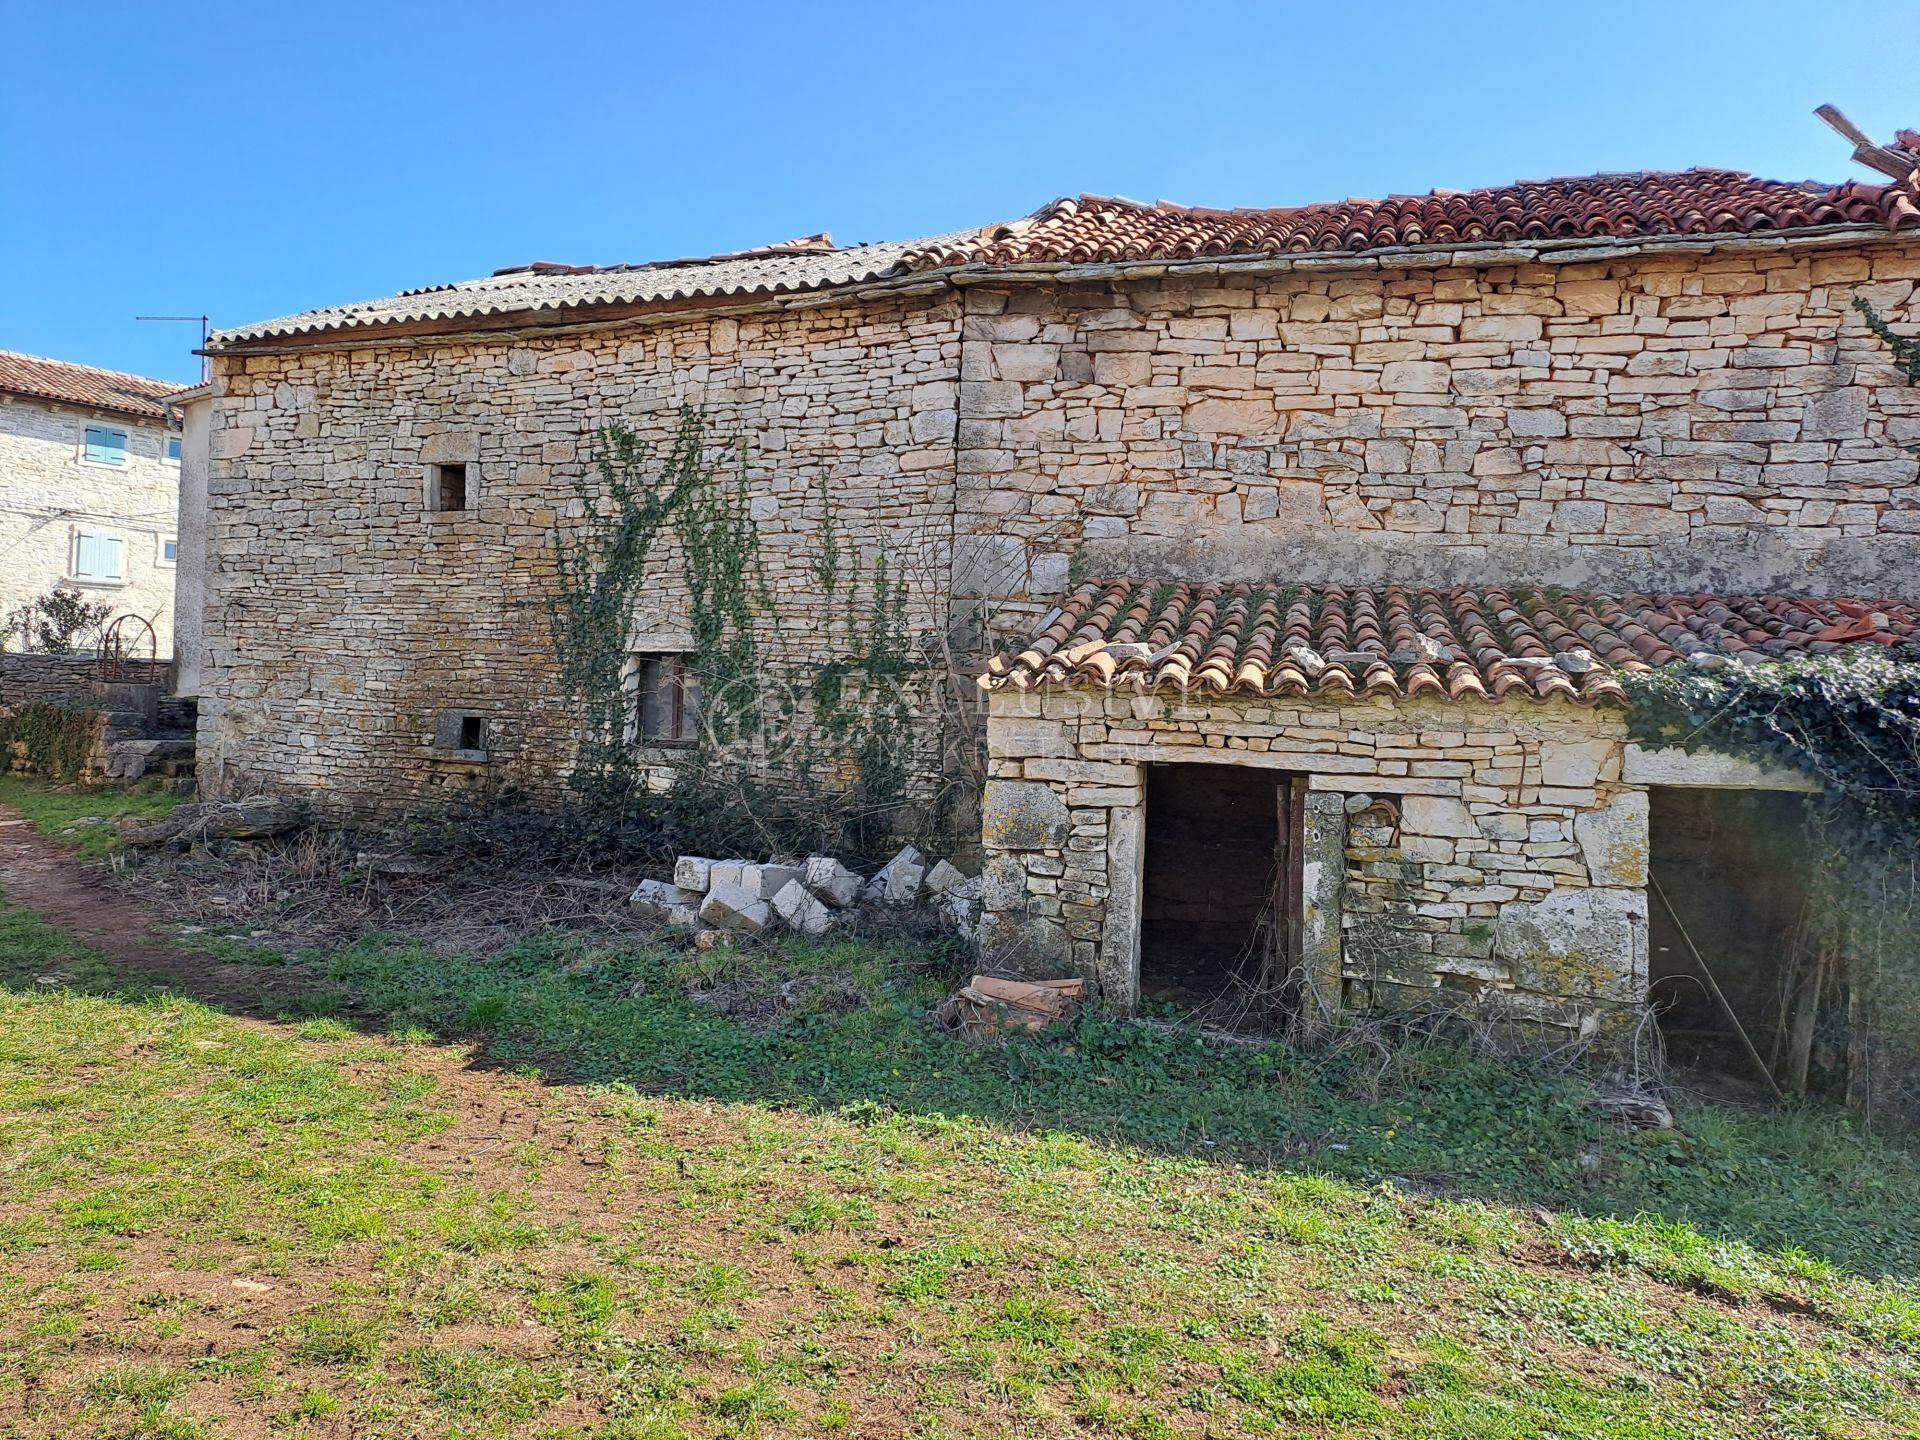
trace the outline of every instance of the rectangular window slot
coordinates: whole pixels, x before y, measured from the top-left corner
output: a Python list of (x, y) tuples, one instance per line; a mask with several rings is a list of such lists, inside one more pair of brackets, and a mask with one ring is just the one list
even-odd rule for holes
[(436, 717), (431, 749), (439, 754), (469, 762), (484, 762), (488, 761), (489, 722), (482, 713), (450, 710), (441, 712)]
[(463, 464), (438, 464), (432, 467), (432, 483), (431, 509), (442, 513), (468, 510), (468, 466)]

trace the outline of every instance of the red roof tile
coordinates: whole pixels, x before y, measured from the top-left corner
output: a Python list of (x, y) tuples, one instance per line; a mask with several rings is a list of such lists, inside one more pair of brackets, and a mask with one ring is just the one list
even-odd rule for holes
[(176, 383), (0, 350), (0, 392), (101, 410), (143, 419), (164, 420), (161, 399), (183, 388)]
[(1619, 597), (1527, 587), (1461, 588), (1218, 585), (1121, 579), (1088, 583), (1075, 592), (1021, 649), (993, 660), (979, 682), (984, 689), (1056, 686), (1290, 697), (1431, 697), (1443, 700), (1566, 699), (1587, 705), (1626, 698), (1618, 677), (1681, 661), (1713, 666), (1836, 652), (1848, 643), (1882, 643), (1920, 660), (1920, 608), (1906, 602), (1807, 598), (1784, 595), (1626, 594)]
[(1695, 169), (1678, 172), (1644, 172), (1537, 181), (1472, 191), (1343, 201), (1273, 209), (1212, 209), (1088, 196), (1057, 201), (1025, 220), (983, 228), (964, 242), (909, 251), (905, 264), (921, 270), (966, 264), (1103, 263), (1300, 252), (1353, 253), (1397, 247), (1747, 234), (1840, 225), (1871, 225), (1892, 231), (1920, 227), (1920, 195), (1908, 184), (1773, 182), (1732, 170)]

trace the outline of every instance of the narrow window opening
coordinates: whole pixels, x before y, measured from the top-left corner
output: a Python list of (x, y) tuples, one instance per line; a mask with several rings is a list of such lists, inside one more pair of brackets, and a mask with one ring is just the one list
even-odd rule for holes
[(635, 655), (630, 670), (633, 689), (633, 708), (630, 727), (630, 738), (647, 744), (690, 744), (696, 739), (699, 710), (699, 685), (685, 654)]
[(468, 468), (465, 463), (455, 464), (438, 464), (433, 467), (433, 480), (432, 509), (442, 512), (462, 511), (468, 509)]
[(459, 724), (459, 748), (466, 750), (484, 750), (486, 746), (486, 723), (483, 717), (475, 715), (462, 715)]

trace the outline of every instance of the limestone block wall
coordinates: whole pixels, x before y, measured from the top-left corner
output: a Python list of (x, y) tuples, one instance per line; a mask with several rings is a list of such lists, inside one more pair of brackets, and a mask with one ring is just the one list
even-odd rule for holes
[[(12, 396), (0, 396), (0, 617), (66, 581), (93, 603), (109, 603), (116, 614), (138, 614), (154, 627), (160, 659), (171, 656), (175, 564), (166, 559), (161, 545), (176, 536), (180, 464), (165, 458), (166, 431), (160, 425)], [(125, 577), (122, 582), (78, 581), (72, 578), (75, 534), (84, 529), (121, 538)], [(104, 425), (126, 432), (128, 453), (124, 466), (87, 463), (83, 433), (89, 425)]]
[[(616, 420), (665, 445), (684, 403), (705, 407), (716, 435), (744, 441), (744, 475), (772, 606), (766, 617), (770, 645), (786, 637), (817, 660), (825, 621), (818, 568), (829, 517), (839, 540), (842, 575), (885, 554), (912, 578), (903, 622), (921, 640), (940, 634), (949, 579), (958, 326), (953, 300), (936, 298), (886, 304), (837, 304), (767, 316), (696, 318), (585, 334), (220, 357), (210, 431), (207, 604), (202, 649), (200, 776), (216, 794), (262, 788), (306, 794), (335, 816), (390, 814), (471, 792), (560, 798), (574, 751), (573, 723), (555, 681), (549, 634), (553, 527), (582, 515), (573, 481), (590, 470), (594, 434)], [(689, 649), (691, 620), (676, 541), (658, 547), (631, 641), (636, 651)], [(452, 708), (487, 717), (486, 757), (436, 751), (437, 716)], [(445, 514), (425, 508), (428, 467), (439, 462), (468, 464), (469, 509)]]
[(1322, 262), (1290, 273), (969, 290), (960, 403), (960, 524), (969, 580), (1001, 594), (1058, 592), (1073, 565), (1081, 572), (1246, 580), (1453, 583), (1525, 580), (1576, 587), (1920, 593), (1920, 465), (1905, 448), (1920, 439), (1920, 398), (1850, 306), (1856, 290), (1899, 326), (1919, 320), (1920, 247), (1895, 238), (1828, 249), (1766, 248), (1471, 268), (1388, 270)]
[(1643, 997), (1646, 983), (1647, 792), (1625, 778), (1622, 715), (1559, 704), (1482, 705), (1285, 702), (1001, 690), (991, 697), (988, 724), (991, 772), (985, 800), (986, 890), (981, 949), (987, 958), (1042, 973), (1085, 974), (1113, 1008), (1129, 1009), (1137, 998), (1140, 874), (1153, 818), (1144, 811), (1144, 765), (1235, 764), (1306, 776), (1305, 959), (1316, 1002), (1329, 1008), (1401, 1004), (1444, 989), (1493, 1000), (1502, 1011), (1574, 1034), (1592, 1034), (1609, 1015)]
[[(768, 642), (818, 659), (825, 626), (818, 574), (829, 516), (844, 550), (911, 570), (906, 627), (933, 652), (953, 638), (959, 659), (1032, 623), (1078, 572), (1306, 583), (1335, 580), (1920, 595), (1920, 398), (1849, 306), (1856, 289), (1900, 327), (1919, 321), (1920, 248), (1910, 237), (1824, 243), (1741, 241), (1681, 254), (1593, 250), (1585, 260), (1388, 270), (1367, 257), (1301, 257), (1288, 272), (1010, 284), (995, 276), (910, 298), (841, 300), (763, 314), (651, 316), (597, 330), (221, 354), (210, 420), (201, 774), (213, 790), (299, 789), (341, 813), (400, 812), (453, 791), (561, 796), (575, 738), (554, 682), (547, 632), (551, 527), (578, 516), (571, 480), (588, 468), (593, 431), (616, 418), (664, 441), (681, 402), (705, 405), (720, 430), (745, 440), (750, 505), (776, 606)], [(679, 558), (667, 544), (635, 621), (635, 649), (683, 650), (691, 639)], [(436, 752), (437, 717), (452, 709), (489, 716), (485, 762)], [(428, 466), (467, 462), (474, 506), (454, 515), (425, 510)], [(1062, 850), (1061, 905), (1082, 902)], [(933, 783), (930, 734), (915, 775)]]

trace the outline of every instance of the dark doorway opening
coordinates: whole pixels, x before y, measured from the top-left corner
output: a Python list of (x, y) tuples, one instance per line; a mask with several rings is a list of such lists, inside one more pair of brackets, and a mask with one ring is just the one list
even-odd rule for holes
[(1179, 764), (1148, 766), (1141, 919), (1140, 992), (1143, 1000), (1182, 1007), (1222, 1023), (1283, 1018), (1297, 950), (1298, 876), (1297, 814), (1303, 792), (1294, 777), (1249, 766)]
[(1670, 1062), (1703, 1085), (1766, 1088), (1762, 1067), (1787, 1091), (1806, 1089), (1810, 1070), (1822, 1067), (1817, 1022), (1826, 969), (1808, 934), (1807, 848), (1801, 796), (1783, 792), (1659, 786), (1650, 792), (1649, 981)]

